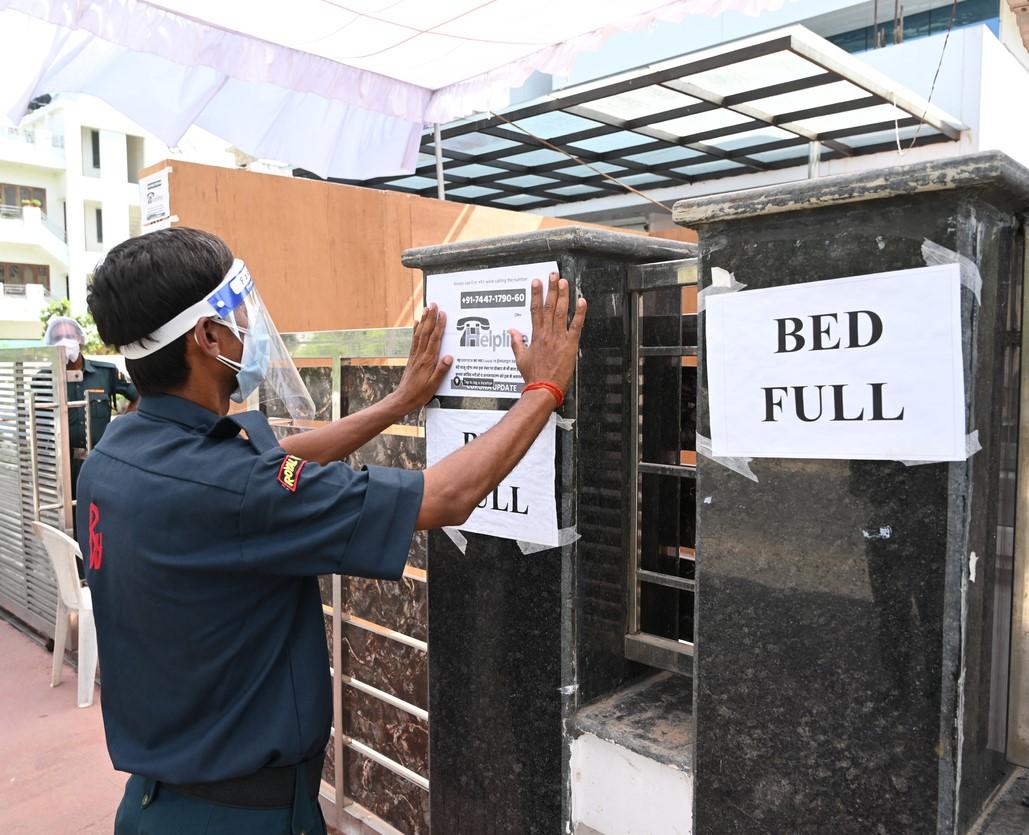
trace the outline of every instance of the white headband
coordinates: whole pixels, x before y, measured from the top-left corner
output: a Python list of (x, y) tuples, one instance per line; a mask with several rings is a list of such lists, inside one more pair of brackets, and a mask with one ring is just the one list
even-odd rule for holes
[(193, 328), (200, 319), (217, 316), (223, 318), (229, 315), (253, 289), (253, 281), (243, 261), (235, 258), (230, 269), (222, 281), (209, 295), (189, 307), (158, 328), (148, 336), (118, 348), (121, 355), (130, 360), (141, 359), (163, 348)]

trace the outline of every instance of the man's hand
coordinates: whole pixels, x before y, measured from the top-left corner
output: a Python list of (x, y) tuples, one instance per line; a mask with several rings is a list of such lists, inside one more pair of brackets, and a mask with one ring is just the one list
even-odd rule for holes
[(441, 384), (452, 363), (452, 356), (439, 357), (439, 353), (447, 316), (433, 303), (425, 309), (419, 322), (415, 325), (408, 362), (400, 382), (392, 396), (404, 415), (422, 407), (431, 400)]
[(577, 359), (579, 339), (586, 315), (587, 303), (582, 297), (578, 300), (572, 320), (568, 323), (569, 301), (569, 286), (567, 280), (559, 278), (557, 273), (550, 273), (544, 302), (542, 282), (533, 280), (530, 311), (533, 329), (531, 346), (525, 347), (523, 334), (513, 328), (510, 332), (516, 364), (526, 383), (550, 382), (565, 392), (570, 383)]
[(323, 427), (284, 438), (281, 442), (282, 448), (290, 454), (324, 464), (331, 461), (343, 459), (391, 425), (427, 403), (435, 393), (452, 362), (451, 356), (438, 357), (446, 320), (445, 315), (437, 311), (435, 304), (425, 310), (421, 319), (415, 326), (408, 364), (396, 390), (375, 404)]
[[(417, 523), (419, 529), (463, 524), (478, 504), (506, 477), (525, 454), (554, 412), (555, 401), (550, 391), (530, 389), (514, 403), (497, 425), (425, 470), (423, 497)], [(551, 274), (545, 303), (541, 281), (533, 281), (531, 310), (533, 327), (532, 345), (526, 347), (518, 330), (511, 331), (515, 359), (526, 383), (547, 382), (566, 390), (570, 383), (577, 358), (579, 341), (585, 318), (587, 305), (584, 299), (578, 300), (573, 318), (569, 325), (569, 282)]]

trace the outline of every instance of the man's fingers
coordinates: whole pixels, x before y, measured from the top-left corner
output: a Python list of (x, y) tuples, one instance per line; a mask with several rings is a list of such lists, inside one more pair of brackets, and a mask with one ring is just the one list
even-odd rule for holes
[(577, 333), (581, 331), (584, 324), (587, 308), (587, 303), (586, 299), (580, 297), (577, 302), (575, 312), (569, 328)]
[(557, 299), (558, 291), (558, 273), (550, 273), (548, 281), (548, 286), (546, 296), (544, 303), (541, 327), (544, 333), (553, 331), (554, 323), (554, 311)]
[(446, 315), (444, 311), (439, 311), (435, 320), (434, 326), (428, 337), (429, 345), (429, 350), (434, 361), (438, 356), (441, 343), (444, 335), (446, 322)]
[(430, 376), (428, 385), (434, 395), (441, 385), (444, 378), (450, 369), (453, 361), (451, 355), (446, 355), (438, 360)]
[(542, 322), (543, 286), (542, 282), (538, 280), (533, 280), (531, 287), (530, 312), (533, 331), (535, 334), (541, 328)]
[(520, 331), (512, 328), (508, 331), (511, 338), (511, 345), (516, 363), (519, 363), (526, 350), (524, 342), (524, 338)]
[(564, 279), (560, 279), (558, 283), (558, 294), (554, 314), (554, 323), (555, 331), (559, 333), (564, 332), (567, 328), (569, 304), (569, 285), (568, 281)]
[(412, 337), (411, 357), (417, 356), (421, 348), (424, 341), (424, 334), (428, 323), (430, 319), (430, 314), (435, 310), (435, 303), (425, 307), (421, 316), (415, 325)]

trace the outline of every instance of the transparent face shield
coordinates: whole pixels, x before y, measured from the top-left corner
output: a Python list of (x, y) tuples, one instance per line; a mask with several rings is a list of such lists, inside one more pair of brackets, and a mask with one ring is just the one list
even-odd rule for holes
[(147, 337), (129, 345), (119, 347), (119, 351), (129, 360), (140, 359), (158, 350), (194, 328), (197, 322), (207, 317), (232, 331), (243, 345), (240, 361), (219, 354), (218, 360), (236, 372), (237, 385), (230, 398), (235, 402), (245, 403), (252, 408), (259, 408), (270, 417), (309, 421), (316, 416), (313, 402), (265, 306), (243, 261), (236, 259), (223, 281), (204, 299), (190, 307)]
[(63, 316), (54, 316), (48, 322), (43, 341), (46, 346), (61, 346), (65, 348), (66, 360), (70, 363), (75, 363), (79, 358), (82, 348), (87, 342), (85, 334), (80, 324), (72, 318)]

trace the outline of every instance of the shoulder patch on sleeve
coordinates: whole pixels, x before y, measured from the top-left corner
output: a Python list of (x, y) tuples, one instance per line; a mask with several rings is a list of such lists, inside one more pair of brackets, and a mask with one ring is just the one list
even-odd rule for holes
[(279, 469), (277, 479), (282, 486), (291, 492), (296, 492), (298, 486), (300, 475), (306, 461), (294, 455), (287, 455), (283, 460)]

